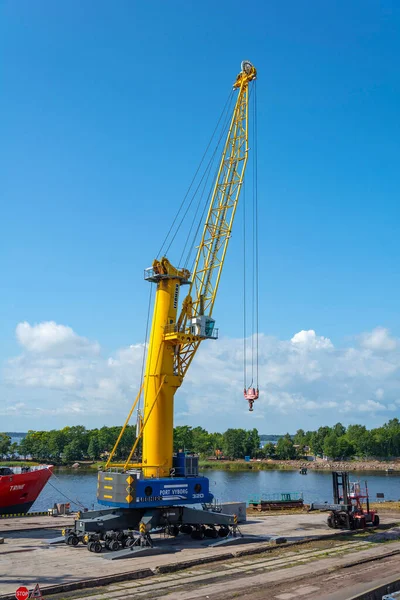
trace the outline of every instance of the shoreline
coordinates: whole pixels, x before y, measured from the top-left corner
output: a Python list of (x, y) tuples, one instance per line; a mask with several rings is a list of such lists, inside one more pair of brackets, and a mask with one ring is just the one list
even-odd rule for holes
[[(259, 460), (255, 459), (248, 461), (238, 459), (233, 461), (223, 460), (199, 460), (199, 467), (201, 471), (213, 470), (232, 471), (238, 471), (285, 470), (299, 470), (304, 467), (309, 471), (374, 471), (381, 472), (400, 473), (400, 459), (396, 459), (391, 461), (367, 460), (363, 461), (358, 460), (340, 461), (326, 461), (321, 459), (313, 461), (301, 460), (287, 460), (269, 459)], [(96, 471), (104, 467), (104, 462), (77, 461), (78, 467), (74, 467), (71, 465), (54, 465), (55, 469), (63, 471), (63, 470)], [(0, 461), (0, 466), (18, 466), (22, 464), (35, 465), (40, 464), (32, 461)]]
[(201, 470), (222, 470), (243, 471), (252, 470), (256, 471), (265, 470), (299, 470), (302, 468), (307, 468), (307, 470), (332, 471), (375, 471), (386, 472), (389, 470), (394, 473), (400, 472), (400, 462), (398, 459), (391, 461), (384, 461), (372, 460), (358, 461), (354, 460), (348, 461), (330, 461), (318, 460), (314, 461), (300, 460), (281, 460), (270, 459), (261, 461), (253, 460), (248, 462), (243, 460), (229, 461), (200, 461), (199, 465)]

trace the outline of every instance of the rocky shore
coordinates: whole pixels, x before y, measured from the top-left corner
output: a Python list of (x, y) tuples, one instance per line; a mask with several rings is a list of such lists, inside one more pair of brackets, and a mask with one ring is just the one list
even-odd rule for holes
[(352, 460), (346, 461), (333, 461), (318, 459), (314, 461), (298, 460), (292, 460), (284, 461), (271, 459), (267, 461), (262, 461), (271, 464), (275, 464), (279, 468), (287, 468), (300, 469), (305, 467), (309, 470), (348, 471), (371, 471), (400, 472), (400, 461), (396, 460), (390, 462), (388, 461), (369, 460), (361, 461)]

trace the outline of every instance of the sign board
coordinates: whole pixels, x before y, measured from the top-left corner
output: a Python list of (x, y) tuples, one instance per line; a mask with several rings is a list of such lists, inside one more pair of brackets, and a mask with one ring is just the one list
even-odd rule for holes
[(25, 586), (21, 586), (16, 590), (15, 594), (15, 598), (18, 600), (27, 600), (29, 596), (29, 591)]
[(42, 599), (42, 594), (38, 583), (35, 587), (34, 589), (29, 597), (29, 598), (33, 598)]
[(378, 498), (384, 498), (384, 493), (377, 493), (376, 496)]

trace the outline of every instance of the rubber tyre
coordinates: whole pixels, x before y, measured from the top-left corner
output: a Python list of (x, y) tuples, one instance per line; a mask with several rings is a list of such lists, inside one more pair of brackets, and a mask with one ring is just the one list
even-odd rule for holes
[(334, 520), (332, 516), (328, 516), (327, 520), (327, 524), (329, 528), (334, 528)]
[(71, 545), (75, 547), (79, 544), (79, 538), (75, 535), (71, 536), (70, 546)]
[(204, 531), (201, 529), (197, 529), (199, 530), (193, 530), (191, 534), (191, 538), (195, 540), (203, 540), (204, 538)]
[(95, 542), (91, 541), (90, 541), (87, 546), (88, 551), (92, 552), (94, 551), (93, 548)]
[(169, 536), (174, 537), (178, 536), (180, 531), (179, 530), (179, 526), (175, 525), (170, 525), (172, 526), (169, 526), (167, 531)]
[(123, 531), (119, 531), (121, 532), (118, 532), (116, 538), (118, 542), (122, 542), (125, 537), (125, 535)]
[(358, 527), (360, 529), (365, 529), (366, 525), (366, 522), (365, 517), (361, 517), (359, 520)]
[(229, 529), (225, 527), (221, 527), (218, 532), (218, 536), (222, 538), (226, 538), (229, 533)]
[(379, 527), (380, 521), (379, 516), (377, 515), (375, 515), (373, 521), (373, 525), (377, 527), (378, 525)]
[(184, 524), (180, 526), (180, 531), (184, 534), (191, 534), (193, 530), (192, 526), (187, 524)]
[(93, 543), (93, 549), (92, 551), (96, 553), (101, 553), (102, 551), (102, 545), (100, 541), (96, 541), (94, 542)]
[(109, 549), (114, 552), (118, 550), (119, 550), (120, 546), (119, 547), (119, 542), (116, 540), (112, 540), (109, 544)]

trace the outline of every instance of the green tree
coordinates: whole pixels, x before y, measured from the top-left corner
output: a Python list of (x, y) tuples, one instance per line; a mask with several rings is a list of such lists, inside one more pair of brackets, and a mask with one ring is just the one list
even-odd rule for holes
[(330, 427), (324, 426), (326, 427), (321, 427), (316, 431), (312, 433), (310, 441), (310, 445), (313, 453), (316, 455), (323, 455), (323, 447), (325, 438), (331, 431)]
[(250, 431), (246, 431), (245, 444), (245, 456), (257, 457), (260, 452), (260, 439), (257, 428), (254, 428)]
[(339, 438), (338, 439), (338, 456), (342, 459), (349, 458), (353, 456), (354, 454), (354, 448), (352, 444), (348, 441), (347, 437), (344, 435)]
[(272, 442), (268, 442), (263, 448), (263, 453), (266, 458), (274, 458), (276, 455), (276, 447)]
[(296, 450), (290, 435), (288, 433), (279, 439), (276, 448), (276, 454), (279, 459), (284, 460), (288, 460), (296, 458)]
[(88, 455), (92, 460), (96, 460), (100, 458), (100, 446), (98, 441), (98, 437), (95, 433), (90, 436), (90, 440), (88, 448)]
[(346, 436), (347, 441), (352, 445), (353, 451), (357, 456), (362, 457), (368, 456), (373, 454), (377, 446), (379, 446), (379, 441), (377, 445), (373, 434), (367, 430), (364, 425), (349, 425), (347, 429)]
[(338, 457), (338, 437), (333, 431), (327, 435), (324, 439), (323, 446), (323, 453), (327, 456), (334, 459)]
[(192, 451), (193, 447), (193, 434), (192, 427), (188, 426), (178, 426), (174, 428), (173, 443), (174, 451), (177, 452), (180, 450), (185, 451)]
[(63, 452), (63, 462), (68, 463), (79, 460), (82, 460), (83, 457), (80, 443), (78, 439), (74, 439), (66, 445)]
[(332, 427), (333, 431), (338, 438), (339, 438), (344, 435), (345, 435), (346, 431), (346, 429), (339, 421), (337, 424)]
[(11, 438), (5, 433), (0, 433), (0, 457), (2, 458), (8, 454), (10, 450), (11, 442)]
[(231, 459), (243, 458), (245, 454), (246, 431), (242, 429), (228, 429), (223, 435), (223, 454)]
[(192, 430), (193, 442), (192, 450), (197, 453), (203, 456), (212, 453), (213, 449), (212, 444), (212, 440), (210, 436), (206, 430), (201, 427), (197, 427)]

